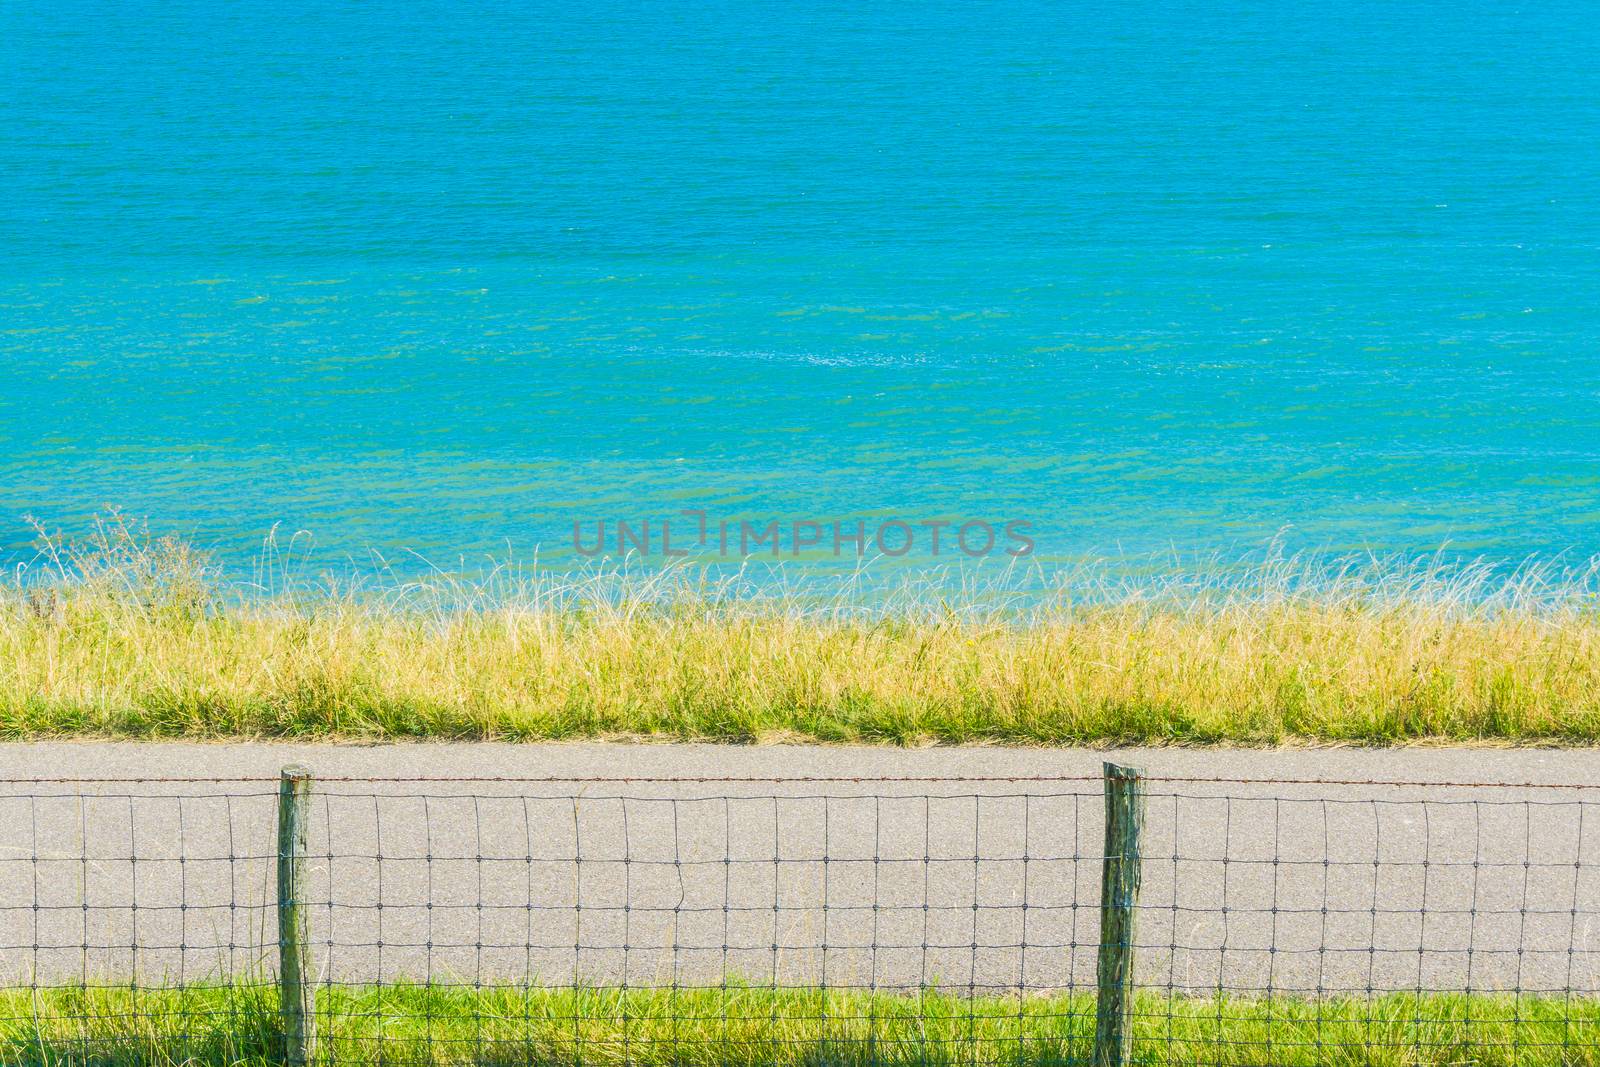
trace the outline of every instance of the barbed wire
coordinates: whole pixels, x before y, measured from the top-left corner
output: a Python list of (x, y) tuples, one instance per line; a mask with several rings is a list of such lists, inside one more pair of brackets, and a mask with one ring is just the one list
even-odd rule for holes
[[(1017, 784), (1100, 783), (1103, 775), (1073, 775), (1051, 774), (1009, 775), (935, 774), (921, 775), (592, 775), (358, 775), (317, 773), (314, 779), (322, 784), (514, 784), (518, 785), (599, 784), (733, 784), (756, 785), (830, 784)], [(1460, 779), (1306, 778), (1143, 774), (1142, 780), (1155, 784), (1226, 785), (1311, 787), (1315, 786), (1511, 790), (1598, 790), (1600, 782), (1534, 781), (1493, 781)], [(279, 775), (198, 776), (37, 776), (0, 779), (0, 787), (43, 785), (173, 785), (196, 784), (270, 784), (278, 782)]]

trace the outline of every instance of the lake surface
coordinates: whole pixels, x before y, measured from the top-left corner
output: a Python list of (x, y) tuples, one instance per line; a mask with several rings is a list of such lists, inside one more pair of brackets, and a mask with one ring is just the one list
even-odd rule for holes
[(738, 522), (907, 522), (918, 539), (901, 563), (929, 562), (926, 521), (1027, 522), (1041, 562), (1143, 552), (1234, 553), (1266, 543), (1415, 554), (1440, 549), (1498, 559), (1600, 552), (1600, 24), (1588, 3), (1102, 4), (665, 4), (103, 4), (22, 0), (0, 7), (0, 553), (27, 554), (29, 514), (72, 531), (110, 504), (246, 563), (272, 526), (313, 532), (317, 559), (533, 557), (574, 564), (572, 522), (642, 523), (691, 509)]

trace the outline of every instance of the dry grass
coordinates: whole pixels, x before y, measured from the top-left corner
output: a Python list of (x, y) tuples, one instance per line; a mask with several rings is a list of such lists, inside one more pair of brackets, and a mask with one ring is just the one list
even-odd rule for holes
[(474, 583), (445, 578), (351, 590), (285, 580), (272, 556), (251, 586), (228, 585), (201, 554), (111, 519), (81, 544), (43, 541), (41, 563), (0, 588), (0, 735), (16, 739), (55, 736), (549, 739), (622, 735), (750, 741), (786, 736), (830, 741), (1068, 743), (1492, 742), (1586, 744), (1600, 740), (1600, 626), (1590, 570), (1529, 567), (1507, 576), (1482, 566), (1277, 560), (1218, 580), (1114, 581), (1093, 567), (1058, 576), (1056, 587), (1018, 602), (964, 593), (951, 603), (930, 586), (863, 604), (847, 593), (821, 599), (681, 570), (632, 579), (620, 571), (577, 578), (497, 571)]

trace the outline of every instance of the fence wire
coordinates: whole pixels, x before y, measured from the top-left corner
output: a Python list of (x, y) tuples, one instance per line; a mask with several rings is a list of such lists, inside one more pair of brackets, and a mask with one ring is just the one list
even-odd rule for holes
[[(320, 782), (312, 797), (306, 895), (318, 1063), (562, 1064), (1083, 1063), (1093, 1058), (1105, 807), (1099, 779), (1002, 781)], [(1135, 935), (1134, 1059), (1177, 1064), (1447, 1063), (1599, 1064), (1600, 790), (1328, 783), (1218, 783), (1149, 779)], [(275, 787), (271, 782), (30, 784), (0, 798), (0, 1063), (278, 1063)]]

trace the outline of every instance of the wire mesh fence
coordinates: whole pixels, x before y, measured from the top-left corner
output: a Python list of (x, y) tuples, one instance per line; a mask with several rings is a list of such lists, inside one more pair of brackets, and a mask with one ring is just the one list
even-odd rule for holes
[[(1108, 944), (1102, 895), (1108, 853), (1106, 785), (1099, 777), (996, 780), (317, 780), (306, 802), (294, 903), (304, 924), (305, 1053), (313, 1063), (888, 1064), (1155, 1062), (1194, 1064), (1389, 1063), (1600, 1064), (1600, 816), (1597, 791), (1575, 788), (1146, 779), (1136, 851), (1141, 880), (1124, 944)], [(295, 1063), (295, 1041), (285, 1042), (278, 782), (39, 782), (0, 787), (0, 1061), (50, 1063)], [(1119, 1014), (1130, 1044), (1106, 1047), (1107, 953), (1126, 952), (1134, 981)]]

